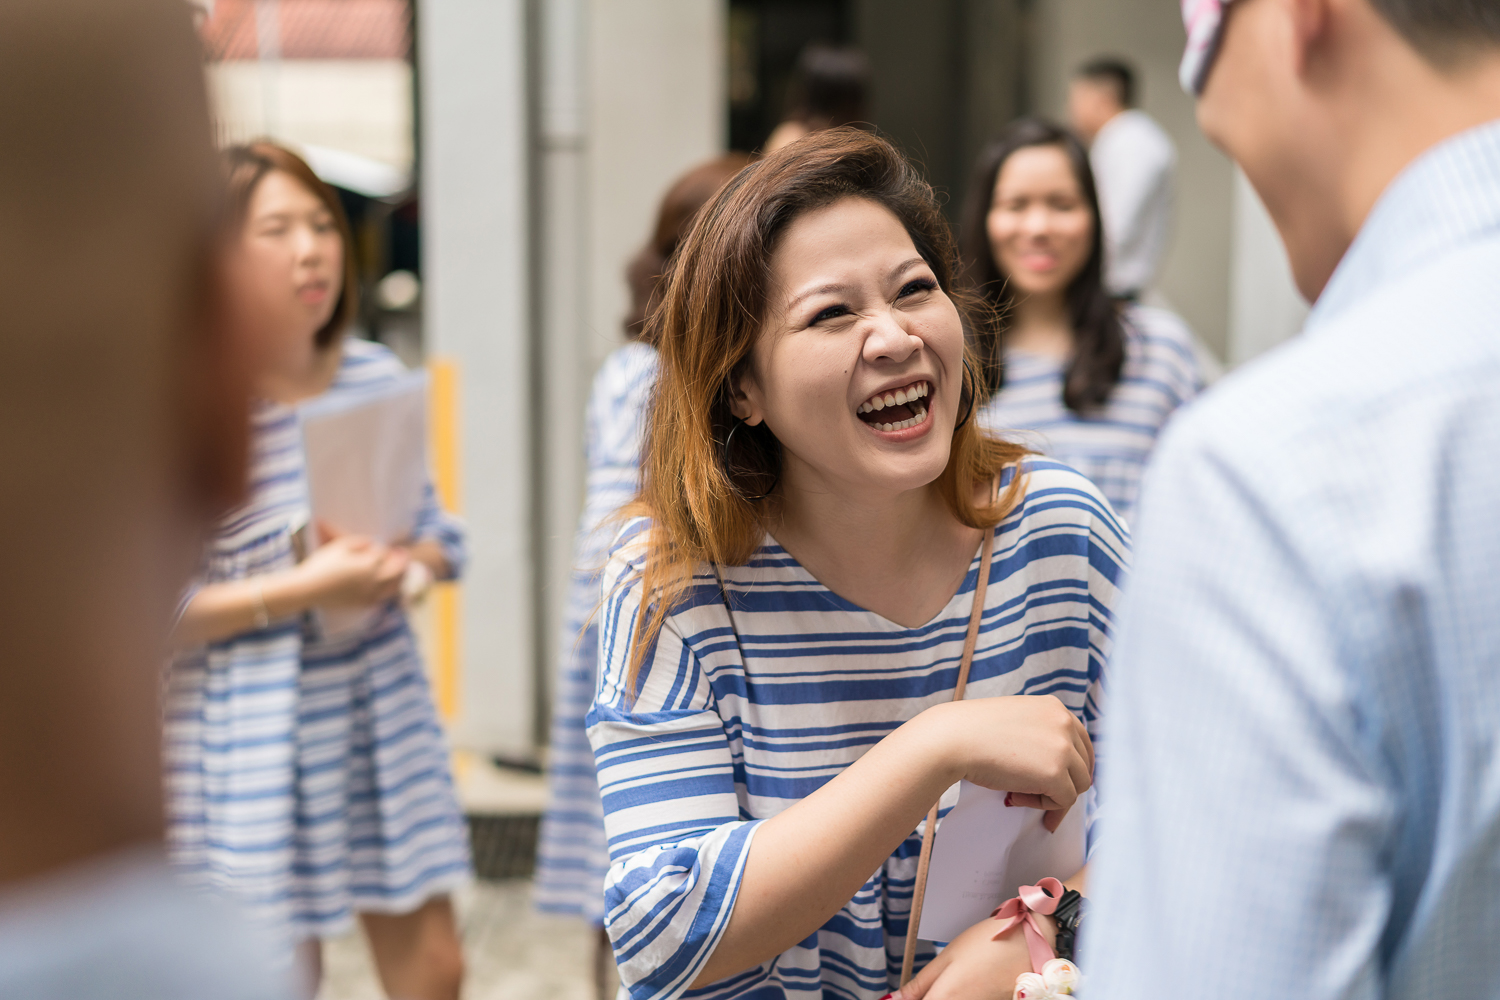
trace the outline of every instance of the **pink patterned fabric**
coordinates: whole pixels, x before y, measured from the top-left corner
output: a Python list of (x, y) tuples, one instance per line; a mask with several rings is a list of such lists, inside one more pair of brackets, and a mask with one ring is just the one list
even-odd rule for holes
[(1179, 72), (1179, 81), (1186, 92), (1195, 97), (1202, 93), (1220, 41), (1226, 8), (1232, 0), (1181, 0), (1182, 15), (1187, 35), (1187, 41)]

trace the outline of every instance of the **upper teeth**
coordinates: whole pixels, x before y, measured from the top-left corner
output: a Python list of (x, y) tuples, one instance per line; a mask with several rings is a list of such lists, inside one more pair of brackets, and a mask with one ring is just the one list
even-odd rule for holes
[(930, 388), (927, 382), (923, 381), (909, 386), (879, 394), (874, 395), (860, 406), (858, 412), (865, 413), (881, 410), (886, 407), (912, 402), (929, 394)]

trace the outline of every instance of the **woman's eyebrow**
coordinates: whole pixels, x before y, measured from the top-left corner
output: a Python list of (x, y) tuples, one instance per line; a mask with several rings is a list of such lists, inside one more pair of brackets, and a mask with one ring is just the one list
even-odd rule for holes
[(820, 294), (847, 290), (848, 286), (840, 283), (834, 283), (808, 289), (798, 294), (787, 303), (785, 310), (790, 311), (807, 298)]
[(920, 256), (916, 256), (905, 261), (893, 268), (889, 273), (888, 280), (893, 280), (914, 266), (925, 265), (926, 263), (925, 259)]
[[(792, 298), (784, 308), (789, 312), (804, 300), (815, 295), (834, 292), (846, 291), (848, 286), (841, 283), (831, 283), (805, 290)], [(925, 265), (927, 261), (919, 255), (899, 263), (888, 272), (888, 280), (893, 280), (914, 266)]]

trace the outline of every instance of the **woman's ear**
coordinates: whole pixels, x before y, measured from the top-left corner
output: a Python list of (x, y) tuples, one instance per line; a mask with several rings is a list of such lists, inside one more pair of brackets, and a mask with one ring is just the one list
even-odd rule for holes
[(746, 365), (731, 375), (729, 382), (729, 399), (731, 413), (748, 425), (753, 426), (760, 424), (764, 418), (760, 397), (759, 388)]

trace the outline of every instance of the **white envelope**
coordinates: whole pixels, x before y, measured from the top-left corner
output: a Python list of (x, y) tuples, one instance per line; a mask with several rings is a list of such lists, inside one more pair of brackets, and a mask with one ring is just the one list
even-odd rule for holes
[(1033, 884), (1048, 876), (1067, 880), (1085, 864), (1087, 826), (1093, 793), (1089, 791), (1074, 804), (1055, 833), (1048, 833), (1042, 825), (1043, 811), (1004, 805), (1005, 792), (991, 790), (962, 781), (958, 803), (939, 823), (931, 856), (918, 938), (931, 941), (949, 942), (972, 925), (989, 916), (997, 906), (1016, 895), (1018, 886)]
[[(313, 522), (326, 521), (345, 533), (366, 536), (386, 544), (408, 540), (417, 523), (427, 483), (427, 373), (415, 372), (364, 389), (332, 393), (316, 398), (299, 408)], [(375, 609), (343, 609), (321, 612), (324, 634), (333, 635), (355, 631), (372, 618)]]

